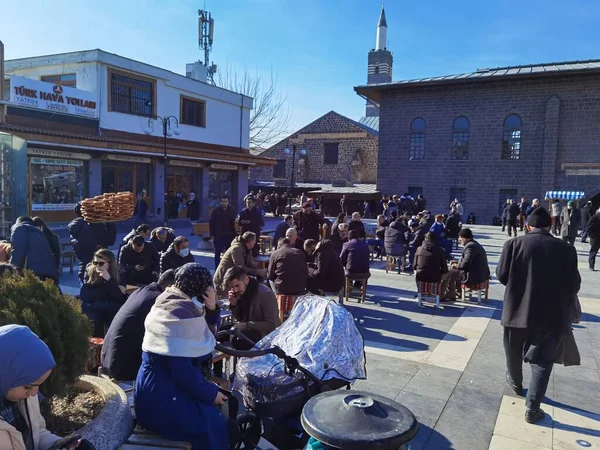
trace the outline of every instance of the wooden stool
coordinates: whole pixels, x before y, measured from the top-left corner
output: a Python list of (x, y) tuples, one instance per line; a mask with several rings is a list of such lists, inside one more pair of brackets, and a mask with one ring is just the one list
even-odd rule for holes
[(474, 285), (461, 284), (462, 297), (462, 301), (466, 301), (466, 295), (468, 290), (469, 301), (471, 300), (474, 291), (477, 291), (478, 299), (478, 303), (481, 304), (482, 291), (484, 294), (484, 302), (488, 302), (489, 288), (489, 280), (484, 281), (484, 282)]
[(418, 294), (418, 306), (421, 307), (423, 306), (423, 298), (428, 296), (435, 297), (435, 307), (439, 308), (440, 304), (440, 300), (441, 282), (436, 283), (430, 282), (417, 282)]
[(267, 252), (267, 245), (269, 253), (272, 252), (273, 248), (273, 237), (268, 235), (261, 235), (259, 239), (260, 245), (260, 252), (264, 254)]
[(75, 256), (75, 252), (73, 251), (63, 251), (61, 254), (61, 259), (60, 270), (61, 274), (65, 265), (65, 259), (67, 262), (67, 267), (69, 267), (70, 271), (71, 275), (72, 274), (74, 270)]
[(96, 373), (101, 366), (101, 352), (103, 344), (104, 339), (91, 337), (89, 339), (89, 354), (87, 366), (88, 372), (92, 373)]
[(278, 294), (276, 296), (278, 306), (280, 323), (283, 323), (288, 318), (291, 311), (295, 303), (297, 296), (293, 296)]
[(367, 286), (368, 279), (370, 275), (368, 274), (346, 274), (345, 281), (345, 301), (348, 302), (350, 293), (352, 288), (352, 283), (355, 281), (361, 281), (361, 296), (358, 303), (365, 302)]

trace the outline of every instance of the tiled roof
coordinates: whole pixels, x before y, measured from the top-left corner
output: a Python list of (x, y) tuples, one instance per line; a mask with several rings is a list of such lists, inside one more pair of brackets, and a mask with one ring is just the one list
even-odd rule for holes
[(360, 94), (364, 95), (371, 99), (379, 99), (379, 90), (388, 89), (397, 89), (420, 86), (433, 85), (465, 84), (472, 82), (481, 82), (490, 79), (506, 79), (522, 77), (532, 77), (551, 76), (567, 74), (575, 74), (589, 72), (600, 72), (600, 58), (595, 60), (579, 61), (571, 61), (552, 63), (533, 64), (527, 65), (479, 69), (474, 72), (459, 74), (398, 81), (366, 85), (355, 87), (355, 91)]

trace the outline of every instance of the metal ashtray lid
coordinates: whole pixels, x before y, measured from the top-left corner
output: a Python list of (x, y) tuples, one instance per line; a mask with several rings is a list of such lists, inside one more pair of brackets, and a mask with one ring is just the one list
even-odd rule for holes
[(412, 412), (399, 403), (382, 396), (362, 391), (338, 390), (319, 394), (308, 401), (303, 408), (301, 419), (302, 424), (307, 433), (324, 444), (341, 449), (356, 450), (395, 450), (415, 436), (418, 430), (418, 423)]

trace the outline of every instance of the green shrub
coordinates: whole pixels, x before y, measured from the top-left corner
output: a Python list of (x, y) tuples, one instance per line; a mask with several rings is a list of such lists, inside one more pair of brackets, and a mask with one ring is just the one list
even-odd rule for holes
[(73, 297), (61, 294), (57, 288), (51, 281), (42, 282), (27, 270), (24, 276), (8, 275), (0, 276), (0, 326), (11, 324), (26, 325), (48, 345), (56, 361), (56, 367), (42, 389), (46, 396), (61, 395), (85, 371), (89, 352), (89, 338), (91, 334), (91, 325), (82, 312), (78, 301)]

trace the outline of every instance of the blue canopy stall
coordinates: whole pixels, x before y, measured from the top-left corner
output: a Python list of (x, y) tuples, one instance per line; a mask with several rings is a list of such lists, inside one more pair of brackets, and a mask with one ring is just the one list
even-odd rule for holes
[(545, 200), (569, 200), (578, 201), (582, 199), (586, 194), (582, 191), (547, 191), (545, 195)]

